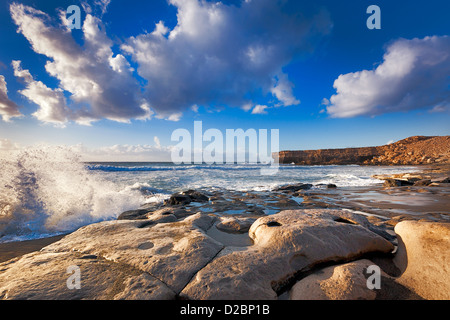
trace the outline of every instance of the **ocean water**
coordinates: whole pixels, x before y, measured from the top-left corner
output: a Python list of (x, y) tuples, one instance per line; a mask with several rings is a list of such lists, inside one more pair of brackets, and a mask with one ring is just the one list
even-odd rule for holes
[(415, 167), (371, 167), (351, 165), (347, 166), (305, 166), (281, 165), (277, 174), (269, 176), (261, 175), (263, 165), (249, 164), (221, 165), (175, 165), (171, 163), (83, 163), (81, 157), (70, 148), (41, 146), (0, 154), (0, 242), (16, 241), (39, 238), (73, 231), (82, 226), (101, 221), (115, 219), (121, 213), (127, 210), (136, 209), (145, 203), (161, 202), (173, 193), (190, 189), (207, 190), (225, 190), (269, 192), (278, 186), (295, 183), (310, 183), (314, 185), (333, 183), (340, 187), (369, 186), (383, 182), (370, 177), (375, 174), (389, 174), (415, 171)]

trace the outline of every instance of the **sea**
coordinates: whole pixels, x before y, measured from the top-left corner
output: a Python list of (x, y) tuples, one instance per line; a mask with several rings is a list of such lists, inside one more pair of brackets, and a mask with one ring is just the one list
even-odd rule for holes
[(115, 219), (124, 211), (136, 209), (145, 204), (162, 202), (174, 193), (191, 189), (202, 191), (226, 190), (267, 193), (280, 186), (298, 183), (311, 183), (314, 187), (326, 184), (334, 184), (339, 188), (377, 185), (383, 182), (370, 176), (377, 174), (390, 174), (417, 171), (415, 167), (369, 166), (348, 165), (314, 166), (281, 165), (275, 175), (262, 175), (261, 170), (266, 164), (176, 164), (164, 162), (83, 162), (81, 156), (69, 147), (42, 147), (30, 148), (14, 152), (0, 152), (0, 242), (20, 241), (47, 237), (71, 232), (83, 226), (102, 221)]

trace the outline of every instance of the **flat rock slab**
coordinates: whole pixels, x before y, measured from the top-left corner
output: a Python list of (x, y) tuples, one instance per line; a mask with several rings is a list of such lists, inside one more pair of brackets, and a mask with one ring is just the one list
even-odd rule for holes
[[(73, 252), (35, 252), (26, 255), (19, 259), (14, 259), (0, 264), (0, 299), (35, 299), (40, 300), (55, 299), (59, 300), (98, 299), (116, 300), (120, 299), (141, 300), (168, 300), (175, 299), (176, 294), (163, 283), (149, 274), (125, 264), (114, 263), (94, 256), (86, 256)], [(69, 289), (66, 282), (73, 283), (70, 278), (74, 274), (71, 265), (79, 268), (80, 282), (80, 288)]]
[(196, 214), (178, 222), (166, 223), (156, 223), (152, 221), (113, 221), (98, 223), (84, 227), (42, 250), (49, 252), (67, 252), (74, 251), (86, 255), (96, 255), (113, 262), (124, 263), (148, 273), (164, 283), (172, 290), (177, 293), (181, 291), (198, 270), (203, 267), (222, 249), (223, 245), (203, 233), (213, 224), (214, 217), (204, 214)]
[(357, 258), (367, 253), (374, 252), (390, 253), (395, 248), (390, 242), (358, 223), (360, 221), (369, 222), (364, 217), (339, 210), (316, 209), (318, 210), (287, 210), (274, 215), (260, 218), (252, 225), (249, 231), (249, 236), (255, 242), (253, 246), (238, 249), (230, 248), (223, 249), (217, 257), (204, 268), (200, 270), (192, 280), (181, 293), (182, 298), (205, 300), (240, 299), (252, 300), (261, 299), (277, 299), (277, 293), (293, 279), (297, 273), (308, 270), (319, 263), (335, 261), (346, 261)]

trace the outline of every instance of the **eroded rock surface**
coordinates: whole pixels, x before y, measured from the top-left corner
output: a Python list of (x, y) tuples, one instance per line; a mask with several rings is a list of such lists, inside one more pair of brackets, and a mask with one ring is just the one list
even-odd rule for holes
[(395, 226), (395, 231), (398, 235), (399, 241), (399, 246), (395, 261), (398, 267), (404, 272), (397, 281), (402, 284), (411, 289), (423, 298), (435, 300), (437, 299), (450, 300), (450, 223), (445, 223), (418, 221), (402, 221)]
[[(307, 270), (315, 265), (328, 261), (344, 261), (356, 258), (370, 252), (391, 252), (394, 247), (390, 242), (360, 225), (340, 218), (342, 211), (336, 210), (287, 210), (278, 214), (258, 219), (250, 229), (249, 234), (254, 242), (253, 246), (234, 250), (226, 247), (217, 257), (198, 273), (181, 293), (182, 297), (192, 299), (214, 299), (276, 299), (279, 291), (292, 280), (297, 273)], [(350, 216), (347, 211), (344, 216)]]

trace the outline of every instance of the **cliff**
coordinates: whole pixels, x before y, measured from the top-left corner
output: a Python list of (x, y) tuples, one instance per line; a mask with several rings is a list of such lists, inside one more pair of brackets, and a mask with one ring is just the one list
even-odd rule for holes
[(283, 151), (279, 152), (279, 160), (281, 164), (314, 165), (345, 165), (349, 164), (372, 165), (412, 165), (442, 163), (450, 163), (450, 136), (433, 136), (429, 137), (423, 136), (413, 136), (388, 145), (371, 147), (333, 149), (308, 150), (292, 151)]

